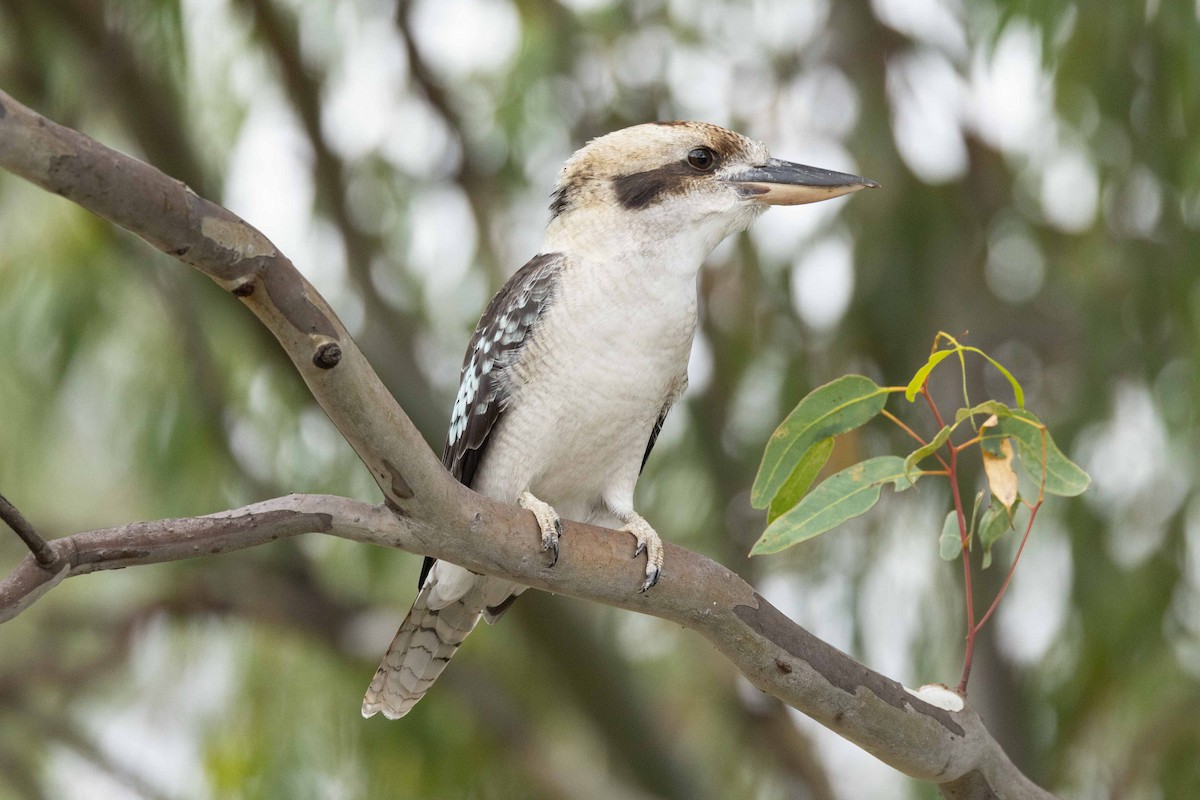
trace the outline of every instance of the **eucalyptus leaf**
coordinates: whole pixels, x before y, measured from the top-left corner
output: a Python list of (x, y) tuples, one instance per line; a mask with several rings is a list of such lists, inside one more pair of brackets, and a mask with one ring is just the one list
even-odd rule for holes
[(828, 461), (833, 449), (834, 441), (832, 437), (816, 442), (801, 459), (787, 480), (772, 500), (768, 512), (768, 524), (796, 505), (809, 489), (818, 474)]
[(910, 454), (905, 460), (905, 476), (911, 481), (915, 480), (911, 477), (919, 462), (932, 455), (947, 442), (953, 430), (952, 426), (944, 426), (933, 439)]
[(883, 408), (889, 391), (863, 376), (849, 374), (817, 388), (807, 395), (778, 427), (769, 440), (751, 492), (751, 504), (756, 508), (767, 508), (810, 449), (821, 440), (857, 428), (876, 416)]
[(909, 402), (913, 402), (928, 378), (933, 369), (947, 357), (954, 353), (957, 349), (935, 350), (929, 357), (926, 363), (913, 376), (906, 388), (905, 397)]
[(961, 408), (956, 412), (955, 421), (956, 426), (969, 417), (979, 416), (984, 414), (997, 416), (999, 418), (1007, 417), (1012, 415), (1012, 410), (1006, 405), (998, 401), (992, 400), (987, 400), (969, 408)]
[(751, 555), (774, 553), (828, 531), (843, 522), (866, 512), (877, 503), (883, 485), (906, 486), (904, 460), (897, 456), (881, 456), (867, 460), (843, 470), (826, 479), (794, 507), (771, 524), (751, 550)]
[(1010, 371), (988, 354), (980, 349), (975, 347), (962, 347), (964, 351), (976, 353), (984, 358), (1007, 379), (1014, 393), (1014, 397), (1017, 405), (1020, 409), (1024, 409), (1024, 392), (1020, 383)]
[(980, 544), (983, 549), (983, 558), (982, 565), (986, 570), (991, 564), (991, 547), (1012, 528), (1012, 513), (998, 500), (994, 498), (992, 502), (984, 512), (980, 521), (979, 532), (979, 538)]
[(944, 521), (942, 530), (939, 540), (939, 554), (942, 559), (948, 561), (955, 561), (961, 554), (963, 549), (961, 533), (958, 525), (957, 512), (952, 510), (947, 515)]
[(1045, 462), (1045, 493), (1068, 497), (1080, 495), (1090, 484), (1090, 477), (1082, 469), (1067, 458), (1055, 444), (1049, 432), (1036, 416), (1023, 409), (1013, 409), (1010, 416), (1002, 419), (984, 435), (984, 444), (996, 451), (1000, 439), (1011, 436), (1016, 442), (1022, 466), (1036, 484), (1041, 486), (1043, 471), (1043, 457)]

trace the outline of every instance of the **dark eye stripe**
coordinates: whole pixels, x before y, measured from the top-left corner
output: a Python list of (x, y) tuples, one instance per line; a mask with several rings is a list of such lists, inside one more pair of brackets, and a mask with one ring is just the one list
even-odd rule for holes
[(696, 178), (696, 170), (680, 161), (653, 170), (621, 176), (614, 179), (613, 183), (618, 202), (626, 209), (637, 209), (646, 207), (668, 196), (684, 191), (687, 185)]

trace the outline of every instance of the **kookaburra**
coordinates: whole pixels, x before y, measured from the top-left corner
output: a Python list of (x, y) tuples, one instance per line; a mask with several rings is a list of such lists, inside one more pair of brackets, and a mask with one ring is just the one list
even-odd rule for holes
[[(540, 251), (504, 285), (485, 310), (468, 345), (442, 461), (459, 481), (490, 498), (519, 504), (534, 514), (542, 533), (542, 550), (557, 561), (561, 516), (627, 532), (636, 540), (634, 555), (647, 555), (643, 592), (656, 584), (663, 568), (663, 548), (657, 533), (633, 508), (634, 486), (672, 405), (684, 392), (697, 315), (697, 275), (707, 254), (727, 236), (743, 230), (770, 205), (796, 205), (827, 199), (877, 185), (864, 178), (773, 159), (763, 144), (715, 125), (693, 122), (641, 124), (594, 139), (565, 162), (552, 197), (551, 215)], [(447, 562), (425, 559), (417, 597), (365, 695), (362, 714), (401, 718), (424, 695), (481, 616), (492, 624), (526, 587), (501, 578), (483, 576)]]

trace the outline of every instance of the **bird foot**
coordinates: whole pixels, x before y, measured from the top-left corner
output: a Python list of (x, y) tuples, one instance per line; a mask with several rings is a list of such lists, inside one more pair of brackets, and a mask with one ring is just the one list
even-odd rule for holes
[(620, 530), (630, 533), (636, 538), (637, 544), (634, 554), (635, 558), (646, 552), (647, 562), (645, 573), (646, 577), (640, 592), (644, 593), (658, 583), (664, 561), (664, 552), (661, 538), (645, 519), (635, 512), (630, 512), (621, 520), (626, 523)]
[(549, 566), (553, 567), (557, 563), (559, 556), (559, 540), (562, 534), (562, 525), (560, 517), (553, 507), (526, 491), (522, 493), (518, 499), (518, 506), (533, 513), (540, 529), (542, 542), (541, 552), (552, 552), (552, 558)]

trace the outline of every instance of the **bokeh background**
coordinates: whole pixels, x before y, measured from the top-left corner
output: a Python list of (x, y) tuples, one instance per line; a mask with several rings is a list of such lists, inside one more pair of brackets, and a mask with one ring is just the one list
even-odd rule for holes
[[(1200, 791), (1200, 498), (1196, 490), (1200, 219), (1200, 28), (1197, 5), (1181, 0), (638, 0), (0, 0), (0, 87), (40, 112), (154, 164), (263, 229), (329, 299), (432, 446), (440, 450), (465, 341), (486, 299), (537, 249), (557, 166), (589, 137), (649, 119), (695, 118), (730, 126), (767, 142), (776, 156), (874, 177), (884, 189), (801, 209), (776, 209), (715, 253), (700, 280), (704, 312), (686, 399), (673, 411), (639, 487), (639, 507), (665, 537), (723, 561), (812, 631), (906, 685), (957, 681), (962, 655), (961, 569), (936, 554), (946, 495), (933, 486), (886, 499), (871, 515), (775, 558), (745, 558), (764, 523), (746, 499), (766, 436), (806, 390), (849, 371), (900, 384), (922, 363), (939, 328), (994, 353), (1022, 378), (1030, 406), (1095, 481), (1085, 497), (1046, 504), (1006, 599), (981, 641), (970, 695), (1011, 756), (1032, 778), (1070, 798), (1194, 798)], [(477, 632), (418, 710), (397, 724), (359, 718), (359, 698), (415, 589), (419, 557), (313, 536), (241, 553), (73, 579), (0, 631), (0, 798), (921, 798), (935, 795), (751, 688), (701, 638), (650, 618), (529, 592), (499, 626)], [(203, 514), (294, 490), (379, 498), (379, 493), (252, 315), (204, 279), (63, 200), (0, 173), (0, 490), (49, 536), (141, 519)], [(880, 423), (840, 443), (835, 463), (905, 448), (904, 439)], [(979, 369), (967, 375), (974, 397), (1008, 400), (1006, 385)], [(9, 570), (24, 554), (15, 536), (2, 532), (0, 566)], [(928, 434), (932, 425), (900, 402), (891, 407)], [(1004, 576), (996, 566), (981, 577), (986, 597)]]

